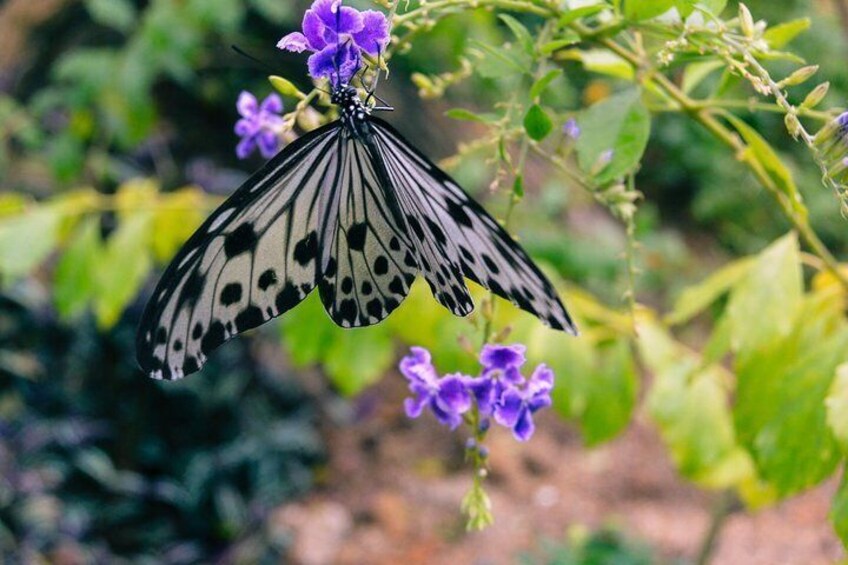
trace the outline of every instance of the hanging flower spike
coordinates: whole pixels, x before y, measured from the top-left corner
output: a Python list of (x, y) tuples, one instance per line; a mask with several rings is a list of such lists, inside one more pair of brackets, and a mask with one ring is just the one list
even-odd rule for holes
[(415, 397), (404, 400), (405, 413), (411, 418), (418, 418), (425, 407), (429, 407), (440, 423), (448, 425), (454, 430), (462, 421), (462, 415), (471, 408), (471, 398), (465, 385), (463, 376), (459, 374), (447, 375), (443, 378), (439, 377), (431, 361), (430, 353), (426, 349), (419, 347), (411, 347), (411, 354), (402, 358), (399, 368), (409, 382), (409, 387)]
[(494, 418), (500, 424), (512, 429), (514, 437), (520, 441), (526, 441), (531, 437), (535, 429), (532, 414), (540, 409), (551, 405), (550, 392), (553, 386), (554, 376), (552, 370), (544, 365), (539, 365), (524, 386), (514, 385), (503, 391), (494, 410)]
[(327, 78), (334, 84), (348, 83), (361, 67), (363, 53), (376, 56), (387, 47), (390, 38), (388, 22), (384, 14), (371, 10), (363, 12), (341, 5), (341, 0), (315, 0), (310, 9), (306, 11), (302, 24), (303, 33), (293, 32), (282, 38), (277, 45), (279, 49), (297, 52), (309, 51), (313, 53), (308, 60), (309, 73), (314, 79)]
[(241, 139), (236, 148), (236, 153), (239, 159), (245, 159), (258, 147), (260, 152), (266, 159), (275, 155), (280, 148), (280, 140), (278, 135), (284, 126), (284, 121), (279, 115), (283, 110), (283, 103), (278, 95), (272, 94), (268, 96), (259, 104), (255, 96), (249, 92), (243, 90), (238, 99), (236, 106), (241, 117), (235, 125), (234, 131)]

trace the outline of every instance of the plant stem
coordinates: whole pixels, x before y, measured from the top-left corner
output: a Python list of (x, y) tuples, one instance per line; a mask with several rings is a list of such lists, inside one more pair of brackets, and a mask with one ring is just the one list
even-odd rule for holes
[[(598, 38), (597, 42), (631, 64), (638, 71), (644, 71), (643, 82), (650, 82), (678, 104), (681, 110), (705, 128), (724, 144), (728, 146), (751, 171), (763, 187), (767, 189), (780, 206), (784, 214), (811, 250), (821, 258), (829, 271), (848, 289), (848, 276), (839, 269), (839, 263), (823, 243), (810, 225), (806, 217), (798, 213), (784, 196), (774, 181), (755, 159), (745, 157), (748, 147), (741, 138), (719, 121), (709, 107), (703, 106), (691, 98), (666, 76), (656, 72), (647, 72), (645, 61), (610, 38)], [(582, 36), (585, 32), (585, 26), (575, 23), (570, 26)]]
[(716, 542), (723, 527), (729, 517), (733, 511), (736, 504), (736, 499), (734, 494), (730, 491), (725, 490), (719, 493), (712, 506), (709, 526), (700, 546), (696, 560), (696, 565), (708, 565), (716, 546)]

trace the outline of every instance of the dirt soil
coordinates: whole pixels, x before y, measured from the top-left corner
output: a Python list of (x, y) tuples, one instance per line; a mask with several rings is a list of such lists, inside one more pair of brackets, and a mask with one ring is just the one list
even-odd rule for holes
[[(496, 523), (484, 532), (465, 533), (458, 506), (470, 483), (470, 471), (462, 465), (464, 437), (438, 425), (429, 414), (410, 422), (402, 413), (402, 400), (406, 394), (402, 377), (389, 376), (358, 398), (349, 423), (327, 429), (330, 457), (322, 486), (308, 498), (279, 509), (272, 521), (291, 532), (294, 542), (292, 560), (305, 564), (488, 564), (515, 563), (528, 554), (538, 554), (545, 541), (561, 542), (576, 529), (614, 525), (630, 537), (648, 544), (666, 561), (693, 561), (707, 528), (713, 497), (678, 478), (657, 435), (644, 417), (638, 417), (625, 434), (599, 448), (585, 449), (576, 430), (553, 414), (540, 414), (535, 437), (521, 445), (502, 428), (489, 433), (491, 471), (486, 488), (492, 500)], [(711, 564), (834, 564), (847, 556), (827, 521), (829, 502), (837, 484), (832, 481), (780, 505), (755, 513), (736, 512), (721, 531)]]

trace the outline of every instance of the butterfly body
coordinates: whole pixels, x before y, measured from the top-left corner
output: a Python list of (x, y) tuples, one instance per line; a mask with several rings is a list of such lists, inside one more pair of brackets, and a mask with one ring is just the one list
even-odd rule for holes
[(575, 327), (552, 286), (503, 228), (447, 175), (382, 120), (375, 117), (354, 88), (344, 85), (334, 88), (331, 99), (340, 109), (340, 119), (306, 134), (282, 150), (247, 181), (206, 220), (175, 257), (158, 284), (144, 312), (137, 337), (137, 355), (140, 366), (153, 378), (176, 379), (200, 369), (211, 351), (240, 332), (253, 328), (299, 304), (316, 286), (328, 315), (341, 327), (364, 326), (380, 322), (402, 303), (418, 273), (427, 281), (436, 299), (456, 315), (466, 316), (474, 307), (464, 279), (472, 280), (530, 312), (554, 328), (576, 333)]

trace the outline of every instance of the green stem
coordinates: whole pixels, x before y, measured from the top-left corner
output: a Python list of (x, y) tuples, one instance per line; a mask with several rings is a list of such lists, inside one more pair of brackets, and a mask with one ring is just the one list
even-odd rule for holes
[[(643, 82), (650, 82), (678, 104), (681, 110), (706, 129), (734, 152), (751, 171), (760, 183), (776, 200), (784, 214), (811, 250), (821, 258), (829, 271), (848, 289), (848, 277), (839, 269), (839, 263), (816, 234), (805, 217), (799, 215), (769, 175), (755, 159), (745, 158), (747, 146), (738, 135), (717, 120), (711, 108), (701, 106), (684, 92), (665, 75), (655, 72), (644, 72)], [(600, 38), (597, 42), (631, 64), (635, 69), (645, 71), (645, 61), (610, 38)], [(585, 29), (581, 24), (576, 23), (571, 27), (581, 34)]]
[(716, 542), (721, 531), (727, 520), (733, 511), (736, 504), (735, 495), (730, 491), (722, 491), (715, 500), (711, 512), (711, 517), (708, 529), (701, 543), (695, 563), (698, 565), (707, 565), (710, 561), (716, 546)]

